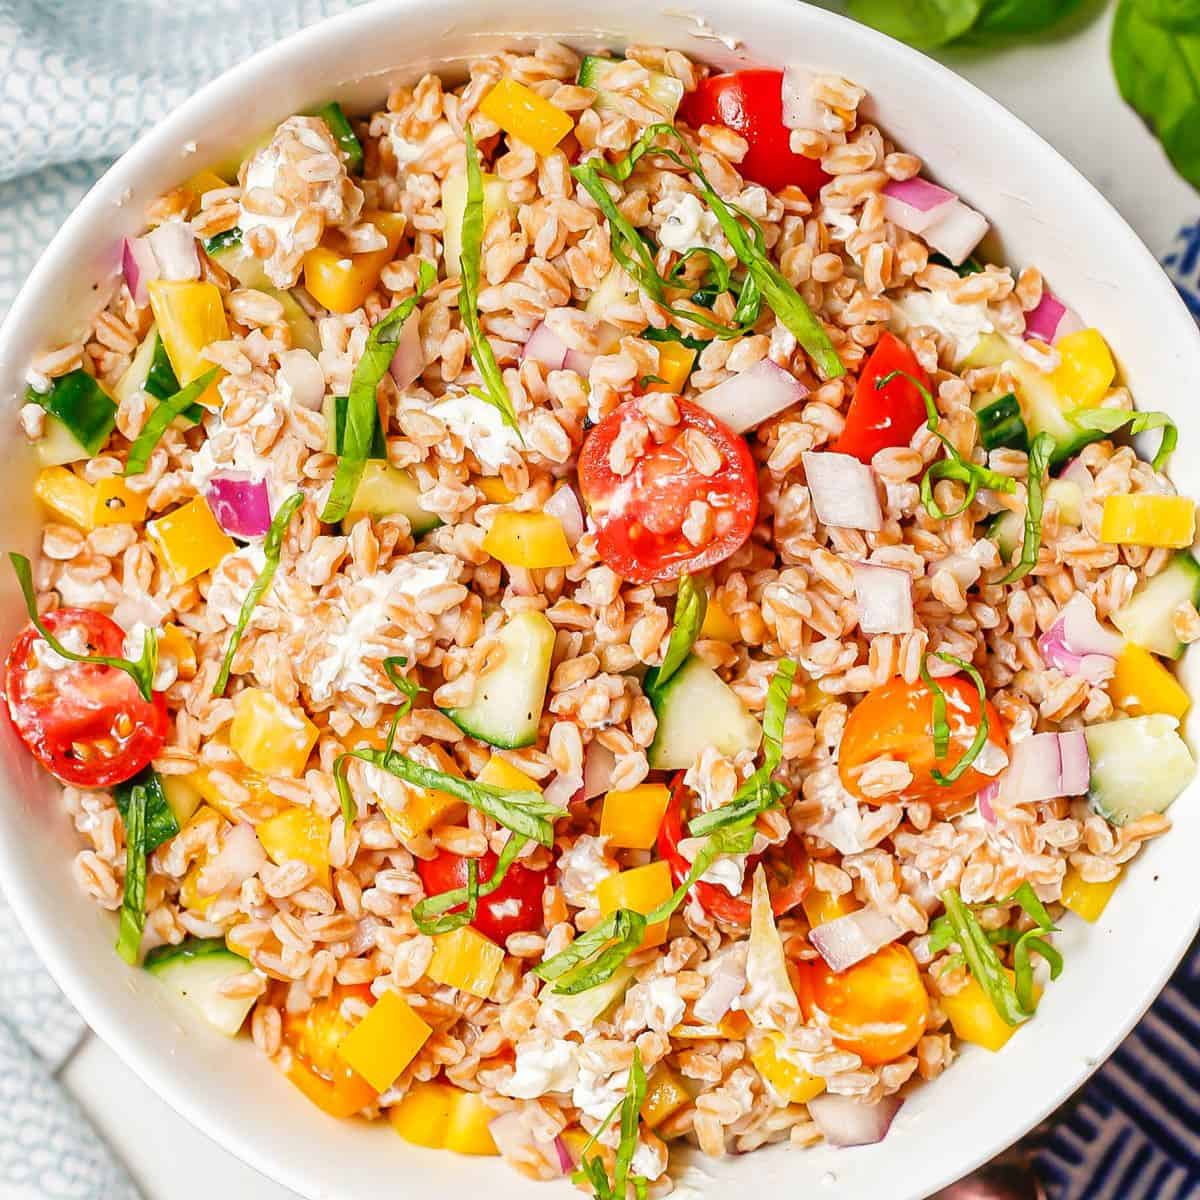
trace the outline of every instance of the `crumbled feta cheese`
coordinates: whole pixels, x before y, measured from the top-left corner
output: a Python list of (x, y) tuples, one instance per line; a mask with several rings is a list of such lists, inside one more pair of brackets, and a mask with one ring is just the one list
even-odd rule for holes
[(559, 884), (569, 905), (581, 908), (594, 907), (596, 903), (595, 889), (600, 882), (616, 871), (616, 864), (604, 854), (608, 836), (581, 835), (559, 858)]
[(53, 386), (50, 378), (42, 372), (30, 367), (26, 374), (26, 384), (39, 394), (45, 394), (50, 392)]
[(686, 1007), (685, 1002), (679, 992), (677, 979), (672, 976), (661, 976), (639, 985), (634, 989), (645, 1009), (647, 1027), (657, 1032), (667, 1033), (682, 1021)]
[(565, 1040), (554, 1038), (536, 1031), (516, 1046), (516, 1061), (512, 1077), (498, 1088), (501, 1094), (520, 1099), (535, 1099), (548, 1093), (569, 1093), (576, 1087), (578, 1072), (578, 1045)]
[[(281, 216), (259, 213), (250, 213), (240, 205), (239, 223), (244, 233), (256, 228), (268, 228), (274, 236), (277, 248), (286, 253), (292, 249), (296, 224), (303, 212), (298, 208)], [(243, 192), (259, 189), (277, 194), (282, 157), (279, 147), (271, 144), (254, 155), (247, 166)]]
[(572, 1103), (584, 1113), (596, 1120), (604, 1120), (623, 1099), (628, 1086), (628, 1069), (612, 1071), (601, 1063), (594, 1064), (586, 1048), (572, 1047), (578, 1058), (578, 1076), (572, 1092)]
[[(157, 632), (141, 622), (135, 622), (127, 631), (122, 650), (122, 656), (136, 663), (142, 657), (146, 636), (157, 636)], [(164, 691), (174, 683), (178, 676), (178, 663), (172, 655), (162, 653), (160, 648), (155, 674), (152, 684), (153, 690)]]
[(999, 745), (988, 739), (972, 764), (973, 769), (981, 774), (991, 777), (997, 776), (1008, 765), (1009, 756)]
[(705, 247), (724, 255), (730, 252), (730, 247), (722, 232), (716, 215), (692, 192), (678, 191), (663, 196), (654, 207), (653, 216), (659, 220), (658, 239), (661, 246), (681, 253), (696, 247)]
[(859, 221), (852, 212), (823, 206), (820, 213), (820, 217), (829, 231), (831, 238), (843, 243), (860, 230)]
[(722, 887), (732, 896), (740, 896), (744, 886), (744, 875), (747, 858), (746, 854), (723, 854), (716, 858), (699, 878), (699, 881)]
[[(36, 671), (51, 674), (72, 666), (72, 660), (62, 656), (50, 646), (48, 642), (39, 637), (31, 644), (34, 666), (30, 673), (31, 679)], [(70, 653), (83, 655), (89, 652), (86, 628), (77, 625), (69, 627), (60, 635), (56, 635), (58, 642)]]
[(667, 1154), (665, 1146), (661, 1142), (654, 1146), (643, 1141), (638, 1144), (632, 1157), (630, 1168), (631, 1173), (651, 1181), (657, 1179), (665, 1172), (667, 1165)]
[(889, 325), (897, 332), (903, 334), (911, 327), (931, 327), (953, 343), (955, 363), (961, 362), (975, 347), (983, 335), (995, 332), (986, 301), (955, 304), (946, 292), (915, 289), (892, 301), (893, 318)]
[(472, 394), (465, 392), (443, 400), (428, 410), (462, 441), (464, 448), (471, 451), (485, 470), (496, 472), (501, 466), (519, 461), (520, 438), (496, 407)]

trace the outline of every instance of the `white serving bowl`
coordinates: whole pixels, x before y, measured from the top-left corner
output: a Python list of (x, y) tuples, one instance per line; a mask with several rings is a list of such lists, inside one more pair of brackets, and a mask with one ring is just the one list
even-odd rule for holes
[[(38, 518), (30, 488), (33, 466), (14, 421), (32, 354), (71, 337), (114, 271), (120, 235), (137, 233), (146, 203), (205, 163), (223, 160), (292, 112), (333, 97), (359, 112), (382, 102), (390, 86), (434, 69), (455, 72), (466, 58), (552, 33), (581, 48), (664, 43), (720, 65), (802, 63), (842, 73), (870, 90), (870, 115), (993, 222), (1004, 261), (1040, 266), (1058, 294), (1108, 337), (1141, 408), (1168, 410), (1181, 428), (1174, 476), (1183, 491), (1200, 494), (1200, 411), (1189, 396), (1200, 371), (1200, 335), (1157, 263), (1106, 201), (1057, 153), (997, 103), (934, 62), (861, 26), (794, 0), (687, 0), (678, 13), (637, 0), (609, 0), (601, 7), (559, 0), (508, 0), (502, 9), (483, 0), (380, 0), (292, 37), (222, 76), (165, 119), (114, 166), (79, 206), (47, 249), (0, 332), (0, 392), (4, 405), (2, 526), (7, 548), (34, 553)], [(81, 895), (68, 869), (79, 842), (52, 781), (25, 755), (5, 721), (0, 737), (0, 880), (39, 953), (90, 1025), (170, 1104), (225, 1148), (306, 1197), (364, 1200), (484, 1191), (500, 1200), (528, 1194), (528, 1181), (498, 1163), (415, 1149), (388, 1130), (327, 1119), (255, 1053), (247, 1038), (231, 1043), (179, 1011), (152, 977), (124, 965), (112, 951), (116, 924)], [(928, 1195), (1008, 1146), (1071, 1093), (1118, 1044), (1163, 985), (1200, 924), (1193, 855), (1200, 838), (1200, 786), (1193, 786), (1172, 809), (1175, 829), (1139, 856), (1099, 924), (1089, 929), (1071, 917), (1062, 936), (1067, 970), (1046, 992), (1035, 1020), (997, 1056), (971, 1046), (935, 1085), (916, 1089), (883, 1144), (853, 1151), (770, 1149), (747, 1161), (704, 1162), (700, 1185), (714, 1194), (749, 1187), (770, 1195), (836, 1195), (843, 1200), (910, 1200)], [(0, 573), (0, 645), (6, 646), (26, 618), (8, 569)], [(1184, 672), (1194, 690), (1200, 673), (1193, 655)]]

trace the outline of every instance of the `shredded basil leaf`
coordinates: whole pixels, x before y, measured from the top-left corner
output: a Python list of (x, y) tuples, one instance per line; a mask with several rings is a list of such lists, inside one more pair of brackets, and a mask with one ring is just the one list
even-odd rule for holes
[[(469, 924), (476, 918), (478, 900), (499, 889), (509, 869), (529, 840), (520, 834), (513, 834), (504, 845), (490, 878), (480, 884), (478, 878), (478, 859), (467, 859), (468, 885), (424, 898), (413, 909), (411, 914), (421, 934), (432, 935), (449, 932)], [(461, 905), (467, 906), (462, 912), (449, 912)]]
[(686, 335), (671, 325), (663, 329), (648, 327), (641, 332), (640, 337), (645, 340), (662, 343), (669, 342), (676, 342), (683, 345), (687, 348), (700, 352), (709, 344), (710, 339), (703, 339)]
[(999, 582), (1003, 584), (1014, 582), (1024, 577), (1036, 566), (1041, 542), (1041, 524), (1043, 509), (1043, 491), (1042, 480), (1055, 449), (1054, 439), (1049, 433), (1041, 433), (1034, 438), (1028, 453), (1027, 492), (1022, 550), (1018, 562)]
[(178, 833), (180, 829), (177, 819), (166, 798), (161, 779), (151, 767), (147, 767), (135, 777), (115, 787), (113, 791), (115, 804), (123, 820), (128, 822), (128, 813), (134, 791), (144, 791), (145, 803), (145, 851), (149, 853)]
[(1110, 435), (1125, 426), (1131, 435), (1155, 429), (1162, 429), (1162, 438), (1151, 464), (1156, 471), (1162, 470), (1178, 442), (1178, 429), (1167, 413), (1155, 411), (1128, 411), (1104, 408), (1076, 409), (1067, 414), (1067, 421), (1080, 428), (1099, 430)]
[(98, 655), (78, 654), (69, 650), (47, 629), (38, 613), (30, 561), (26, 556), (10, 552), (8, 556), (18, 580), (29, 618), (34, 627), (55, 653), (71, 662), (90, 663), (115, 668), (129, 675), (134, 681), (142, 697), (149, 702), (153, 699), (153, 683), (158, 663), (158, 631), (146, 631), (139, 658), (135, 661), (123, 658)]
[(304, 492), (296, 492), (283, 503), (273, 519), (263, 542), (264, 564), (246, 596), (224, 654), (217, 680), (212, 691), (212, 697), (222, 697), (227, 689), (233, 660), (254, 609), (270, 587), (278, 567), (285, 534), (292, 517), (304, 500)]
[(219, 368), (214, 367), (171, 396), (159, 402), (150, 414), (141, 431), (130, 447), (123, 472), (124, 476), (138, 475), (146, 470), (153, 452), (169, 425), (193, 406), (217, 376)]
[[(570, 1178), (578, 1185), (585, 1183), (592, 1185), (595, 1200), (625, 1200), (628, 1183), (632, 1185), (638, 1200), (644, 1200), (647, 1180), (629, 1173), (637, 1145), (639, 1120), (647, 1089), (647, 1080), (639, 1049), (635, 1045), (625, 1096), (610, 1112), (591, 1135), (581, 1150), (579, 1165)], [(601, 1156), (586, 1157), (601, 1136), (620, 1112), (620, 1136), (615, 1158), (613, 1175), (610, 1182)]]
[(347, 516), (371, 451), (378, 420), (377, 388), (387, 372), (395, 353), (402, 328), (424, 293), (436, 280), (436, 270), (430, 263), (420, 261), (416, 289), (413, 295), (402, 301), (371, 329), (362, 357), (354, 371), (349, 390), (342, 447), (329, 497), (321, 515), (322, 522), (335, 523)]
[(478, 155), (471, 130), (465, 127), (467, 179), (467, 197), (462, 221), (461, 238), (459, 310), (470, 343), (472, 360), (483, 380), (484, 388), (470, 387), (469, 392), (498, 410), (507, 424), (521, 437), (515, 409), (490, 343), (482, 328), (478, 307), (478, 296), (481, 278), (482, 243), (484, 231), (484, 191)]
[(674, 675), (687, 659), (698, 636), (707, 611), (707, 593), (703, 585), (697, 585), (690, 575), (684, 573), (679, 581), (673, 624), (664, 657), (655, 679), (655, 687), (660, 688)]
[(147, 858), (147, 796), (145, 788), (135, 787), (131, 791), (125, 817), (126, 857), (126, 871), (123, 896), (119, 919), (119, 934), (116, 946), (117, 953), (131, 966), (137, 962), (145, 921)]
[(418, 683), (401, 674), (400, 668), (406, 666), (408, 661), (406, 656), (390, 656), (383, 660), (383, 668), (390, 682), (402, 693), (404, 697), (393, 716), (389, 726), (386, 742), (386, 752), (392, 752), (399, 722), (410, 713), (416, 698), (422, 689)]
[[(937, 651), (934, 656), (966, 673), (975, 685), (980, 703), (980, 718), (972, 742), (951, 770), (944, 774), (935, 766), (930, 775), (939, 786), (948, 786), (959, 778), (977, 758), (987, 741), (989, 734), (986, 691), (981, 676), (973, 665), (945, 652)], [(933, 696), (932, 730), (935, 758), (940, 761), (948, 753), (950, 736), (945, 693), (927, 670), (928, 653), (921, 660), (920, 675)]]

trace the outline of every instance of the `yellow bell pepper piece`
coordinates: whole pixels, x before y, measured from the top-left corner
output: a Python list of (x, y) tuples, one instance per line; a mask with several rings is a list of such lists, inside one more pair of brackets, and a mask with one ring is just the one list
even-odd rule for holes
[(193, 643), (179, 626), (168, 624), (163, 626), (159, 638), (159, 658), (169, 657), (175, 660), (179, 677), (186, 679), (194, 677), (197, 667), (197, 658)]
[(193, 216), (200, 210), (202, 196), (209, 191), (225, 189), (230, 186), (226, 180), (212, 170), (205, 169), (196, 173), (184, 183), (183, 189), (189, 193), (192, 198), (188, 216)]
[(445, 1082), (416, 1083), (398, 1104), (389, 1109), (388, 1116), (393, 1127), (400, 1136), (411, 1143), (435, 1149), (445, 1149), (464, 1154), (493, 1156), (499, 1153), (487, 1125), (496, 1115), (479, 1094), (465, 1091)]
[(504, 958), (504, 950), (469, 925), (447, 933), (434, 936), (434, 952), (425, 974), (434, 982), (459, 989), (480, 998), (488, 998)]
[(539, 793), (542, 789), (538, 783), (495, 752), (477, 777), (479, 783), (521, 791), (535, 791)]
[(698, 636), (702, 639), (712, 639), (732, 643), (739, 641), (741, 636), (739, 628), (723, 606), (715, 598), (709, 597), (704, 618)]
[[(384, 789), (378, 797), (379, 806), (400, 838), (410, 840), (426, 835), (435, 824), (456, 820), (466, 807), (460, 799), (443, 792), (421, 788), (396, 779), (392, 776), (386, 776), (379, 781)], [(460, 777), (462, 773), (450, 755), (438, 745), (414, 747), (411, 753), (414, 758), (426, 765)]]
[(640, 1111), (642, 1119), (649, 1128), (654, 1129), (683, 1107), (691, 1102), (691, 1096), (683, 1086), (678, 1076), (670, 1067), (660, 1066), (652, 1075), (648, 1082), (646, 1095)]
[(35, 480), (34, 491), (37, 498), (56, 516), (64, 520), (83, 532), (90, 532), (95, 526), (96, 495), (93, 486), (64, 466), (52, 466), (41, 470)]
[(508, 566), (532, 569), (570, 566), (575, 560), (560, 522), (550, 514), (542, 512), (519, 512), (504, 509), (496, 515), (483, 540), (483, 550)]
[(1102, 513), (1100, 536), (1101, 542), (1182, 548), (1191, 545), (1195, 535), (1195, 503), (1190, 497), (1150, 493), (1113, 495), (1106, 497)]
[(804, 896), (801, 902), (811, 929), (855, 911), (859, 906), (852, 893), (838, 895), (812, 888)]
[(302, 773), (320, 732), (304, 713), (288, 706), (269, 692), (258, 688), (247, 688), (235, 697), (234, 714), (229, 734), (230, 746), (247, 767), (265, 776), (281, 775), (296, 778)]
[(778, 1094), (791, 1103), (807, 1103), (825, 1090), (825, 1080), (807, 1071), (789, 1058), (784, 1040), (780, 1034), (768, 1032), (755, 1046), (750, 1055), (753, 1065)]
[(390, 990), (384, 992), (363, 1018), (340, 1041), (336, 1050), (342, 1060), (361, 1076), (378, 1092), (385, 1092), (413, 1059), (431, 1035), (432, 1029), (412, 1008), (398, 992)]
[[(940, 1001), (955, 1033), (961, 1040), (977, 1044), (993, 1052), (999, 1051), (1021, 1026), (1009, 1026), (1002, 1018), (977, 980), (971, 975), (964, 987), (953, 996), (943, 996)], [(1014, 974), (1006, 968), (1006, 974), (1012, 979)]]
[[(227, 340), (230, 335), (220, 290), (210, 282), (153, 280), (148, 285), (150, 303), (164, 347), (179, 383), (184, 386), (213, 368), (213, 364), (203, 357), (203, 350), (214, 342)], [(201, 403), (216, 407), (220, 402), (217, 386), (220, 379), (219, 374), (200, 398)]]
[(609, 836), (609, 846), (632, 849), (649, 849), (653, 847), (670, 798), (670, 790), (665, 783), (643, 783), (631, 789), (609, 791), (605, 797), (601, 817), (600, 834)]
[(404, 214), (385, 212), (364, 213), (363, 220), (374, 224), (386, 239), (386, 246), (378, 250), (351, 253), (342, 234), (335, 230), (329, 232), (321, 245), (306, 254), (304, 260), (304, 285), (315, 300), (334, 313), (347, 313), (359, 308), (378, 284), (382, 271), (395, 257), (405, 229)]
[(1053, 386), (1068, 408), (1095, 407), (1100, 403), (1115, 378), (1116, 367), (1110, 351), (1102, 335), (1097, 329), (1089, 328), (1063, 336), (1054, 346), (1060, 356), (1060, 364), (1053, 374)]
[(666, 393), (677, 395), (682, 392), (695, 361), (697, 352), (693, 349), (676, 342), (659, 343), (659, 365), (655, 373), (658, 378), (646, 386), (645, 391)]
[(509, 78), (504, 78), (484, 97), (479, 107), (481, 113), (496, 123), (507, 133), (525, 143), (542, 156), (549, 155), (555, 147), (574, 127), (574, 121), (567, 113), (552, 104), (530, 88)]
[[(245, 819), (236, 810), (236, 801), (225, 792), (207, 769), (200, 768), (182, 778), (198, 792), (205, 802), (228, 820), (235, 822)], [(252, 802), (259, 808), (266, 806), (275, 810), (265, 815), (275, 816), (291, 807), (287, 802), (267, 791), (265, 780), (251, 775), (242, 775), (236, 780), (250, 791)], [(236, 771), (223, 773), (236, 775)]]
[[(669, 865), (664, 861), (658, 860), (647, 865), (611, 874), (596, 884), (597, 903), (603, 916), (622, 908), (647, 915), (670, 898), (674, 890)], [(669, 921), (662, 921), (648, 926), (640, 946), (644, 948), (663, 944), (666, 940)]]
[(1144, 715), (1162, 713), (1181, 719), (1190, 707), (1190, 697), (1173, 673), (1168, 669), (1148, 650), (1127, 641), (1117, 659), (1114, 674), (1108, 685), (1109, 694), (1113, 704), (1131, 715)]
[(330, 881), (329, 845), (331, 826), (329, 819), (304, 806), (293, 806), (258, 824), (256, 830), (259, 840), (269, 857), (278, 865), (291, 861), (300, 861), (312, 867), (315, 874), (315, 883), (328, 889)]
[(1100, 917), (1121, 879), (1120, 873), (1110, 881), (1099, 883), (1085, 882), (1074, 867), (1069, 867), (1064, 878), (1062, 888), (1062, 902), (1065, 907), (1088, 922), (1093, 923)]
[(138, 524), (145, 520), (148, 506), (146, 493), (132, 491), (121, 476), (108, 476), (98, 481), (94, 488), (95, 498), (93, 521), (96, 526), (102, 526), (126, 523)]
[(494, 476), (475, 479), (475, 486), (481, 491), (488, 502), (495, 504), (509, 504), (516, 498), (516, 494), (512, 492), (499, 476)]
[(481, 1156), (494, 1156), (500, 1154), (489, 1130), (489, 1123), (497, 1115), (479, 1094), (454, 1088), (456, 1096), (445, 1138), (445, 1148), (461, 1154)]
[(220, 526), (203, 497), (197, 497), (169, 513), (145, 524), (146, 534), (163, 567), (177, 584), (181, 584), (211, 569), (236, 550), (235, 544)]

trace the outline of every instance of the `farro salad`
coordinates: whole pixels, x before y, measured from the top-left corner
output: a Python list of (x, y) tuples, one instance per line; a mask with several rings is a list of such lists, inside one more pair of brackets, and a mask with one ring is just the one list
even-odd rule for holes
[[(999, 1052), (1069, 965), (1053, 940), (1067, 910), (1093, 922), (1195, 769), (1177, 726), (1190, 701), (1169, 667), (1200, 634), (1193, 506), (1161, 472), (1176, 435), (1165, 414), (1135, 410), (1105, 340), (1050, 292), (1037, 269), (985, 262), (986, 221), (859, 113), (861, 87), (805, 67), (716, 74), (675, 51), (634, 46), (615, 59), (548, 44), (473, 61), (464, 84), (429, 75), (362, 120), (333, 104), (286, 119), (230, 172), (202, 171), (149, 207), (147, 234), (123, 241), (121, 278), (85, 342), (52, 349), (34, 363), (20, 423), (40, 463), (35, 488), (49, 515), (36, 564), (11, 554), (31, 614), (4, 667), (8, 714), (29, 752), (57, 778), (86, 847), (74, 859), (78, 884), (119, 918), (119, 950), (229, 1037), (243, 1030), (311, 1101), (336, 1118), (386, 1119), (411, 1143), (503, 1158), (534, 1178), (570, 1177), (604, 1199), (669, 1191), (672, 1144), (718, 1156), (776, 1142), (854, 1146), (882, 1140), (909, 1089), (940, 1075), (966, 1042)], [(1154, 460), (1139, 458), (1127, 436), (1154, 430)]]

